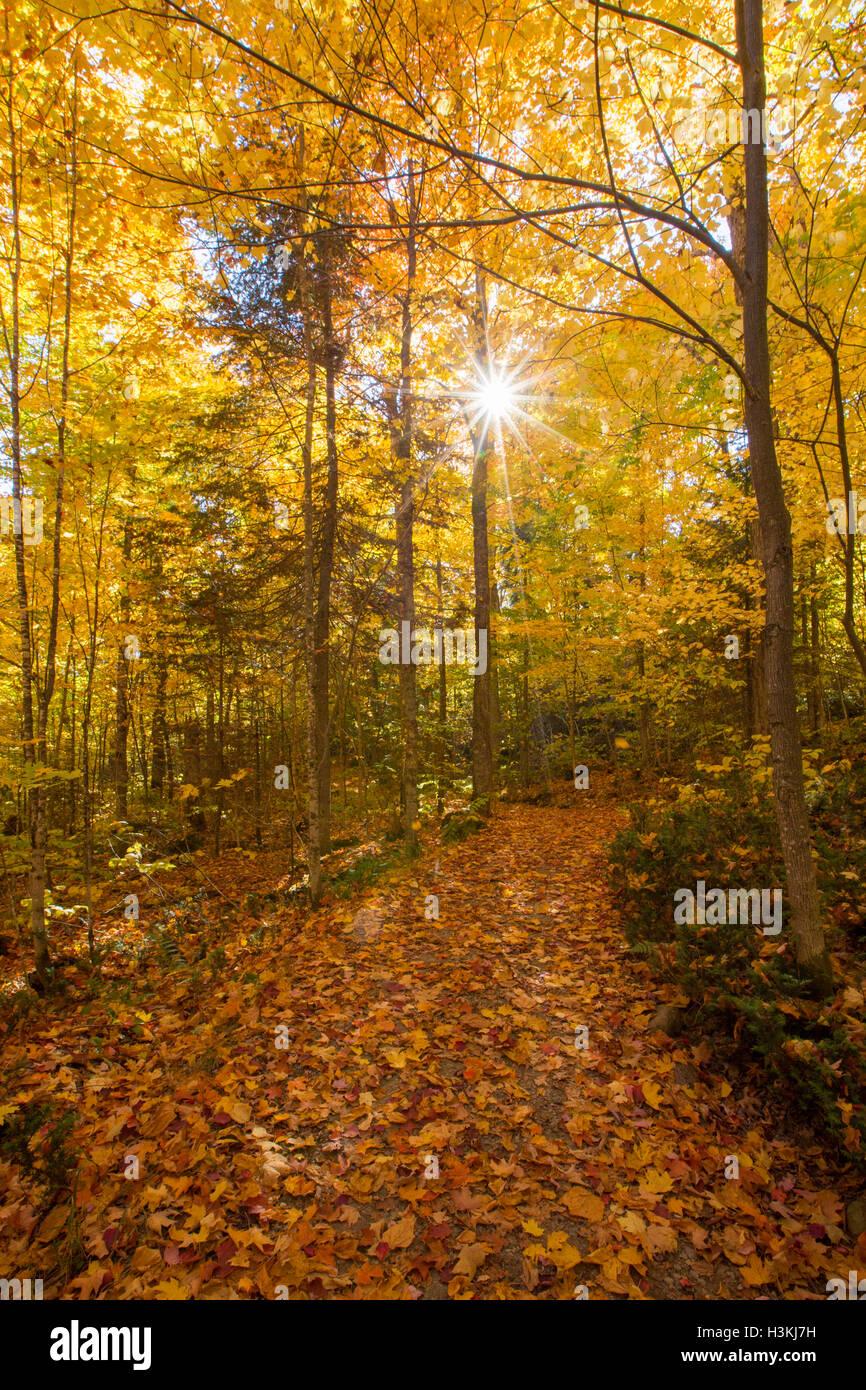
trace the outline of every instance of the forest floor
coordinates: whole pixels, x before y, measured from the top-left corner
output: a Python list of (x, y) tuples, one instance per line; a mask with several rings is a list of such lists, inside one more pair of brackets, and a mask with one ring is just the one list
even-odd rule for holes
[[(647, 1027), (659, 1003), (674, 1000), (626, 950), (607, 884), (606, 848), (624, 819), (612, 796), (593, 792), (567, 807), (521, 805), (498, 807), (492, 826), (458, 845), (425, 846), (421, 858), (349, 900), (332, 899), (312, 918), (298, 908), (237, 912), (216, 891), (177, 907), (170, 947), (140, 967), (109, 956), (98, 989), (72, 966), (63, 993), (2, 1027), (6, 1089), (3, 1133), (42, 1104), (70, 1116), (52, 1152), (55, 1173), (67, 1144), (78, 1168), (44, 1186), (44, 1172), (0, 1147), (0, 1275), (43, 1277), (46, 1298), (562, 1298), (621, 1299), (825, 1299), (827, 1278), (846, 1275), (857, 1255), (843, 1229), (844, 1183), (817, 1140), (707, 1039), (669, 1038)], [(271, 872), (272, 856), (197, 862), (227, 895)], [(439, 920), (424, 917), (428, 894), (438, 896)]]

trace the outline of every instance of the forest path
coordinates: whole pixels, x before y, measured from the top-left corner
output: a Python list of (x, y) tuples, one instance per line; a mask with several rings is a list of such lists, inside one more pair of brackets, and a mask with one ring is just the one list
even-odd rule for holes
[[(314, 938), (297, 963), (293, 998), (322, 1030), (294, 1087), (296, 1139), (311, 1134), (303, 1115), (330, 1112), (295, 1181), (316, 1205), (279, 1238), (270, 1276), (289, 1291), (419, 1297), (570, 1297), (583, 1284), (589, 1297), (686, 1297), (825, 1296), (826, 1276), (840, 1264), (826, 1241), (843, 1242), (840, 1198), (814, 1184), (822, 1159), (774, 1140), (756, 1097), (737, 1095), (713, 1066), (710, 1048), (646, 1032), (659, 1001), (648, 970), (627, 955), (609, 897), (607, 848), (624, 818), (611, 799), (585, 796), (568, 808), (506, 807), (481, 834), (427, 859), (343, 912), (327, 985)], [(422, 915), (430, 893), (438, 897), (439, 920)], [(727, 1157), (739, 1159), (739, 1179), (725, 1178)]]
[[(87, 1268), (51, 1288), (67, 1297), (572, 1298), (582, 1285), (590, 1298), (826, 1297), (826, 1279), (851, 1267), (840, 1202), (820, 1150), (775, 1137), (763, 1098), (732, 1091), (708, 1046), (646, 1031), (660, 996), (646, 966), (629, 956), (610, 904), (606, 850), (624, 818), (610, 798), (587, 793), (565, 808), (506, 805), (480, 834), (417, 860), (351, 903), (335, 901), (315, 915), (271, 913), (266, 940), (250, 939), (251, 922), (238, 924), (211, 984), (190, 987), (182, 973), (157, 978), (141, 1012), (112, 1010), (109, 1027), (97, 1005), (77, 1031), (44, 1025), (48, 1038), (27, 1038), (30, 1063), (77, 1099), (88, 1162), (78, 1182), (77, 1230)], [(26, 1192), (0, 1189), (0, 1214), (23, 1239), (7, 1263), (23, 1270), (20, 1248), (50, 1244), (69, 1225), (69, 1207), (55, 1206), (33, 1231)], [(124, 1182), (128, 1154), (139, 1158), (140, 1178)], [(439, 920), (424, 918), (425, 899), (438, 895)], [(728, 1154), (739, 1159), (739, 1179), (724, 1177)], [(88, 1054), (96, 1035), (98, 1064)]]
[[(713, 1068), (710, 1046), (676, 1041), (646, 1031), (659, 1000), (648, 970), (626, 953), (608, 891), (607, 846), (625, 819), (610, 798), (576, 797), (573, 808), (505, 807), (488, 830), (438, 856), (438, 874), (428, 863), (354, 915), (345, 957), (353, 1002), (364, 999), (369, 1020), (357, 1030), (366, 1055), (371, 1034), (392, 1039), (376, 1084), (361, 1065), (338, 1079), (378, 1117), (359, 1135), (357, 1109), (342, 1135), (335, 1134), (350, 1167), (344, 1179), (351, 1204), (367, 1195), (363, 1167), (376, 1176), (358, 1222), (368, 1256), (364, 1276), (386, 1288), (394, 1278), (394, 1260), (409, 1228), (393, 1235), (401, 1215), (413, 1228), (408, 1256), (396, 1257), (412, 1297), (571, 1297), (584, 1284), (589, 1297), (825, 1297), (826, 1274), (841, 1264), (825, 1241), (844, 1243), (840, 1199), (815, 1181), (824, 1161), (815, 1147), (806, 1156), (772, 1136), (759, 1098), (733, 1094), (731, 1084)], [(427, 893), (437, 893), (438, 922), (420, 918)], [(724, 1177), (729, 1154), (738, 1156), (737, 1181)], [(422, 1177), (435, 1154), (438, 1180)]]

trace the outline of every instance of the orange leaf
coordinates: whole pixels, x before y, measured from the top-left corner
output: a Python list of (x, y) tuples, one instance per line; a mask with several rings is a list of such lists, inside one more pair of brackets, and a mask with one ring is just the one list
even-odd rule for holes
[(593, 1192), (587, 1189), (579, 1187), (573, 1187), (563, 1197), (563, 1203), (567, 1209), (574, 1217), (585, 1220), (595, 1222), (601, 1221), (604, 1216), (604, 1205), (601, 1199)]
[(454, 1266), (454, 1273), (467, 1275), (471, 1279), (485, 1261), (488, 1252), (482, 1244), (471, 1244), (463, 1247), (460, 1255)]
[(382, 1232), (381, 1239), (388, 1244), (391, 1249), (405, 1249), (411, 1245), (415, 1235), (415, 1216), (411, 1213)]

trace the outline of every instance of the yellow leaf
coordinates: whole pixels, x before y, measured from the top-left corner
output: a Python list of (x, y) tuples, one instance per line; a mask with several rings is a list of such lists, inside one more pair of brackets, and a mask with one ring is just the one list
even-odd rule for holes
[(568, 1242), (568, 1238), (565, 1232), (557, 1231), (550, 1234), (547, 1244), (548, 1256), (559, 1270), (569, 1270), (582, 1261), (580, 1252)]
[(529, 1219), (531, 1220), (522, 1223), (522, 1229), (528, 1234), (535, 1236), (541, 1236), (544, 1234), (543, 1230), (534, 1219)]
[(604, 1214), (604, 1205), (602, 1201), (596, 1194), (585, 1188), (573, 1187), (563, 1197), (563, 1203), (570, 1213), (577, 1218), (594, 1222), (602, 1221)]
[(630, 1266), (637, 1266), (643, 1271), (645, 1267), (643, 1257), (637, 1249), (627, 1248), (618, 1251), (618, 1258), (621, 1263)]
[(744, 1282), (753, 1287), (763, 1286), (767, 1281), (767, 1277), (763, 1263), (756, 1254), (752, 1254), (746, 1264), (741, 1267), (741, 1274)]
[(244, 1123), (250, 1119), (251, 1113), (251, 1105), (236, 1098), (223, 1098), (218, 1104), (216, 1108), (225, 1112), (238, 1123)]
[(467, 1275), (471, 1279), (485, 1261), (488, 1252), (482, 1244), (471, 1244), (463, 1247), (459, 1258), (454, 1266), (454, 1273)]
[[(425, 1125), (418, 1136), (418, 1143), (422, 1148), (427, 1145), (440, 1146), (448, 1143), (453, 1131), (453, 1127), (443, 1120), (436, 1120)], [(370, 1096), (370, 1105), (374, 1099)], [(359, 1099), (364, 1099), (362, 1095)]]
[(385, 1049), (384, 1054), (390, 1066), (396, 1069), (403, 1069), (406, 1064), (406, 1053), (398, 1049)]
[(669, 1173), (663, 1172), (656, 1168), (650, 1168), (642, 1178), (641, 1185), (645, 1187), (652, 1193), (662, 1193), (670, 1191), (674, 1185), (673, 1180)]
[(646, 1223), (639, 1213), (632, 1211), (625, 1211), (616, 1218), (621, 1230), (637, 1236), (642, 1236), (646, 1230)]
[(156, 1287), (156, 1297), (158, 1301), (185, 1301), (191, 1296), (189, 1291), (176, 1279), (170, 1279), (160, 1282)]
[(657, 1084), (653, 1082), (642, 1082), (641, 1085), (642, 1092), (648, 1104), (655, 1109), (659, 1109), (661, 1098), (661, 1091)]
[(556, 1268), (562, 1271), (571, 1269), (581, 1262), (582, 1258), (579, 1251), (567, 1242), (561, 1248), (550, 1252), (549, 1256)]

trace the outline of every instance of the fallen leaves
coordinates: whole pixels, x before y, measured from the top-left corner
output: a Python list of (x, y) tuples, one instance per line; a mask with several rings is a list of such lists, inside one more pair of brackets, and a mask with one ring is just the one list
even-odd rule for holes
[(382, 1235), (382, 1239), (391, 1250), (398, 1249), (406, 1249), (412, 1244), (415, 1237), (415, 1216), (411, 1213), (385, 1229)]
[(486, 1260), (488, 1252), (482, 1244), (473, 1243), (462, 1247), (460, 1254), (453, 1267), (454, 1274), (462, 1274), (472, 1279)]
[[(624, 957), (606, 893), (604, 846), (615, 824), (612, 810), (600, 803), (589, 813), (520, 808), (506, 812), (492, 833), (451, 848), (442, 857), (441, 919), (434, 930), (415, 911), (424, 879), (392, 881), (386, 898), (293, 920), (291, 934), (254, 947), (250, 923), (218, 924), (227, 962), (213, 989), (197, 992), (183, 979), (156, 976), (133, 1005), (96, 1000), (85, 1031), (60, 1002), (6, 1050), (22, 1076), (0, 1108), (0, 1125), (47, 1099), (73, 1113), (83, 1143), (74, 1213), (67, 1200), (42, 1210), (47, 1194), (17, 1164), (0, 1163), (1, 1275), (37, 1260), (53, 1296), (129, 1298), (418, 1298), (435, 1285), (452, 1298), (573, 1297), (576, 1284), (586, 1284), (592, 1297), (752, 1297), (769, 1286), (785, 1297), (821, 1294), (828, 1275), (848, 1269), (843, 1202), (819, 1148), (779, 1142), (757, 1107), (740, 1113), (737, 1088), (717, 1070), (712, 1047), (646, 1035), (653, 1009), (645, 974)], [(74, 1224), (88, 1264), (68, 1282), (56, 1252)], [(739, 1179), (725, 1178), (727, 1155), (738, 1155)], [(109, 1040), (96, 1057), (88, 1053), (90, 1035)], [(281, 1024), (289, 1045), (274, 1046)]]
[(562, 1197), (562, 1203), (573, 1217), (586, 1221), (599, 1222), (604, 1218), (604, 1203), (596, 1194), (584, 1188), (575, 1187), (568, 1190)]
[(231, 1119), (240, 1124), (244, 1124), (250, 1119), (252, 1112), (252, 1107), (247, 1103), (235, 1098), (223, 1098), (217, 1102), (217, 1111), (228, 1115)]

